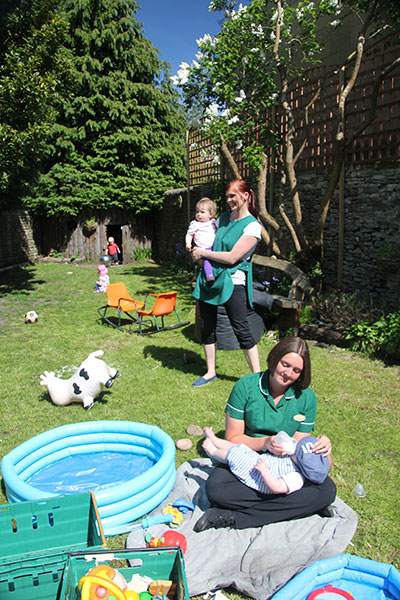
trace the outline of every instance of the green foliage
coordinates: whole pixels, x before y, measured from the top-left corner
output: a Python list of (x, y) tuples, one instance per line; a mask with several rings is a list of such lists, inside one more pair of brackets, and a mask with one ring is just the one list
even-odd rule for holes
[(58, 116), (49, 136), (40, 176), (29, 194), (24, 199), (25, 205), (33, 211), (54, 215), (75, 215), (84, 209), (106, 209), (114, 207), (144, 211), (162, 203), (164, 190), (184, 182), (184, 127), (185, 121), (178, 100), (178, 96), (167, 76), (164, 63), (159, 60), (157, 52), (143, 34), (142, 27), (133, 17), (138, 5), (134, 0), (101, 0), (95, 3), (78, 3), (73, 0), (64, 0), (69, 29), (63, 53), (70, 57), (73, 76), (58, 104)]
[[(255, 171), (259, 170), (267, 147), (278, 144), (278, 138), (271, 125), (271, 120), (266, 118), (269, 109), (277, 102), (278, 96), (282, 91), (280, 78), (281, 68), (285, 69), (288, 78), (301, 75), (312, 65), (318, 63), (322, 45), (318, 35), (318, 22), (321, 16), (335, 17), (338, 12), (338, 3), (322, 0), (312, 3), (300, 0), (293, 6), (292, 2), (282, 1), (283, 13), (278, 17), (277, 3), (263, 0), (253, 0), (252, 2), (235, 10), (238, 2), (213, 1), (210, 10), (225, 10), (225, 19), (220, 32), (213, 38), (207, 35), (197, 42), (200, 50), (191, 66), (185, 64), (175, 79), (175, 83), (181, 85), (186, 104), (196, 118), (201, 117), (202, 125), (218, 144), (222, 134), (229, 145), (241, 144), (243, 154), (246, 160)], [(277, 56), (275, 46), (277, 20), (279, 20), (281, 40)]]
[(56, 116), (56, 106), (62, 78), (66, 68), (64, 60), (60, 55), (59, 48), (66, 32), (66, 23), (62, 11), (58, 10), (59, 0), (28, 0), (15, 9), (15, 3), (9, 3), (9, 12), (3, 13), (0, 32), (0, 199), (2, 205), (14, 206), (35, 175), (44, 141)]
[(132, 258), (137, 261), (139, 261), (139, 262), (148, 260), (152, 258), (152, 249), (147, 247), (136, 247), (133, 253), (133, 254)]
[(353, 342), (352, 348), (370, 355), (378, 355), (388, 357), (400, 354), (400, 311), (383, 316), (373, 323), (363, 321), (355, 324), (346, 329), (346, 338)]
[(372, 322), (382, 316), (382, 310), (376, 304), (374, 300), (371, 296), (357, 292), (351, 293), (344, 292), (337, 288), (334, 292), (326, 294), (321, 294), (314, 298), (310, 306), (314, 315), (314, 319), (339, 330), (343, 330), (352, 325), (364, 321)]

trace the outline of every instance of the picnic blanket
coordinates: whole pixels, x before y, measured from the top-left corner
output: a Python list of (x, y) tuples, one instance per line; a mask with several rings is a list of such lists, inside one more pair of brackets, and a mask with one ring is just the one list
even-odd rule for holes
[[(168, 503), (172, 503), (181, 497), (195, 503), (195, 510), (187, 512), (178, 531), (186, 536), (185, 568), (189, 591), (192, 596), (227, 587), (231, 587), (256, 600), (267, 600), (290, 579), (314, 561), (335, 556), (343, 553), (354, 535), (357, 525), (357, 514), (337, 497), (334, 504), (335, 516), (326, 518), (315, 515), (301, 519), (271, 524), (260, 527), (241, 530), (227, 529), (211, 529), (198, 533), (193, 532), (193, 525), (210, 505), (205, 490), (205, 482), (214, 467), (212, 461), (207, 458), (187, 461), (178, 468), (175, 486), (165, 501), (152, 512), (151, 516), (159, 515)], [(126, 548), (144, 547), (144, 530), (134, 530), (128, 535)], [(159, 538), (168, 527), (164, 525), (156, 525), (149, 531), (154, 536)]]

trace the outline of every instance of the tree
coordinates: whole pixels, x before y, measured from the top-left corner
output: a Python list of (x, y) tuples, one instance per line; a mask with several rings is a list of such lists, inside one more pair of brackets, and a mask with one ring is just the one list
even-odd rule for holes
[(66, 49), (70, 54), (74, 70), (74, 85), (60, 101), (57, 118), (46, 150), (47, 156), (37, 183), (25, 201), (30, 209), (52, 215), (75, 215), (85, 209), (106, 209), (114, 207), (144, 211), (161, 204), (164, 190), (184, 182), (184, 120), (177, 94), (165, 72), (166, 66), (158, 59), (157, 52), (143, 34), (141, 25), (133, 17), (137, 7), (135, 0), (65, 0), (69, 28)]
[[(202, 126), (222, 153), (235, 177), (241, 176), (231, 151), (235, 144), (242, 147), (242, 155), (257, 175), (260, 220), (263, 225), (263, 238), (275, 257), (285, 259), (293, 252), (295, 262), (307, 270), (320, 261), (323, 253), (323, 232), (331, 200), (338, 183), (346, 150), (360, 133), (365, 130), (375, 117), (378, 91), (383, 79), (399, 66), (400, 58), (385, 66), (376, 76), (371, 97), (369, 118), (350, 136), (344, 127), (346, 100), (356, 82), (366, 43), (371, 36), (375, 36), (383, 15), (399, 16), (399, 11), (394, 1), (362, 0), (343, 7), (340, 0), (320, 0), (316, 2), (273, 0), (254, 0), (236, 10), (237, 2), (233, 0), (212, 0), (210, 10), (225, 10), (225, 19), (220, 32), (214, 39), (207, 35), (198, 42), (200, 51), (191, 66), (184, 63), (174, 82), (181, 85), (186, 103), (196, 117), (200, 115)], [(312, 92), (301, 115), (294, 107), (289, 94), (291, 82), (297, 78), (310, 82), (308, 74), (310, 67), (318, 64), (323, 45), (321, 35), (335, 35), (335, 30), (351, 11), (360, 15), (360, 29), (356, 47), (346, 60), (347, 70), (350, 74), (339, 96), (336, 112), (336, 126), (333, 163), (311, 235), (306, 232), (303, 222), (301, 198), (297, 183), (296, 165), (307, 143), (307, 139), (298, 139), (299, 119), (307, 123), (309, 109), (320, 97), (322, 87), (333, 73), (328, 73), (317, 83), (309, 86)], [(267, 209), (266, 196), (269, 150), (273, 146), (289, 188), (288, 198), (279, 206), (280, 220), (276, 219)], [(284, 132), (274, 129), (273, 110), (285, 117), (287, 125)], [(322, 31), (321, 20), (326, 24)]]
[(56, 116), (55, 104), (64, 67), (59, 55), (58, 49), (66, 31), (65, 22), (62, 12), (54, 12), (58, 5), (58, 0), (27, 0), (16, 7), (17, 3), (10, 0), (1, 15), (0, 30), (0, 201), (3, 206), (14, 206), (34, 176), (41, 147)]

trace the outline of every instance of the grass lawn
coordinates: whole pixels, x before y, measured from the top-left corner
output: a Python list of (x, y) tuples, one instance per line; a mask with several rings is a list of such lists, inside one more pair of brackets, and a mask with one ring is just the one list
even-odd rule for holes
[[(0, 320), (3, 363), (0, 392), (0, 427), (1, 457), (32, 436), (63, 424), (104, 419), (129, 420), (158, 425), (175, 440), (187, 437), (186, 428), (189, 424), (211, 425), (217, 433), (224, 430), (224, 408), (232, 386), (248, 369), (241, 351), (219, 352), (217, 356), (218, 381), (197, 390), (190, 384), (205, 371), (201, 347), (194, 339), (194, 303), (189, 280), (185, 274), (148, 262), (109, 268), (110, 282), (124, 281), (133, 298), (143, 299), (146, 292), (178, 291), (178, 310), (183, 320), (189, 320), (191, 324), (179, 329), (150, 336), (128, 335), (101, 323), (96, 308), (105, 303), (105, 294), (93, 294), (97, 273), (96, 265), (43, 264), (7, 270), (0, 273)], [(332, 440), (334, 464), (332, 475), (338, 489), (338, 495), (358, 513), (358, 529), (348, 552), (364, 557), (390, 563), (400, 569), (400, 503), (399, 499), (400, 425), (400, 368), (337, 348), (323, 348), (310, 344), (313, 370), (312, 385), (318, 399), (317, 433), (325, 432)], [(88, 413), (79, 403), (59, 408), (52, 404), (45, 389), (39, 385), (41, 372), (53, 370), (62, 377), (68, 377), (88, 354), (98, 348), (104, 350), (104, 360), (122, 373), (110, 390), (105, 391)], [(201, 454), (200, 438), (192, 438), (194, 443), (190, 452), (177, 451), (176, 465)], [(259, 345), (261, 364), (265, 365), (268, 352), (274, 343), (265, 336)], [(40, 317), (36, 324), (24, 324), (24, 314), (34, 309)], [(363, 500), (354, 496), (351, 491), (359, 481), (368, 494)], [(125, 536), (117, 536), (108, 541), (113, 547), (123, 546)], [(189, 351), (195, 360), (186, 365), (183, 355)], [(2, 484), (0, 491), (0, 503), (7, 502)]]

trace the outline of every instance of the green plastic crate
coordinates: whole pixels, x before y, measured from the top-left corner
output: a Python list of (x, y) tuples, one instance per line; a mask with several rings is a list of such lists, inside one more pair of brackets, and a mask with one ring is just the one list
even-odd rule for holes
[(57, 600), (69, 552), (105, 547), (105, 540), (94, 496), (89, 492), (84, 494), (62, 495), (41, 500), (30, 501), (0, 506), (0, 600)]
[[(101, 551), (95, 553), (83, 553), (71, 554), (68, 560), (64, 575), (60, 596), (60, 600), (80, 600), (81, 596), (78, 588), (78, 584), (81, 577), (87, 574), (89, 570), (98, 564), (107, 564), (119, 571), (125, 578), (129, 582), (133, 575), (137, 574), (155, 579), (172, 580), (176, 585), (175, 600), (189, 600), (183, 555), (180, 548), (157, 547), (153, 548)], [(90, 555), (92, 560), (87, 560)]]

